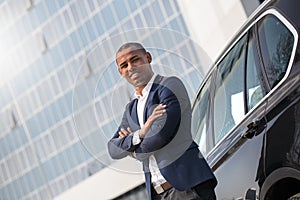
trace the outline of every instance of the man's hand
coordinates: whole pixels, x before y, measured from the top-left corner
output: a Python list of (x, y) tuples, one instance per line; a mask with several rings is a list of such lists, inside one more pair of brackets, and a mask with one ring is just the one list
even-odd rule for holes
[(144, 138), (150, 128), (152, 124), (155, 120), (163, 115), (166, 111), (166, 105), (160, 104), (153, 110), (153, 111), (151, 115), (149, 117), (145, 123), (143, 127), (139, 132), (139, 136), (140, 138)]
[[(142, 138), (144, 138), (151, 126), (154, 121), (161, 116), (166, 112), (166, 105), (160, 104), (153, 110), (153, 112), (152, 113), (147, 120), (144, 125), (142, 129), (140, 129), (139, 133), (139, 137)], [(123, 127), (119, 132), (119, 138), (123, 138), (132, 133), (132, 131), (129, 126), (126, 130)]]
[(119, 138), (122, 138), (130, 134), (131, 132), (132, 134), (132, 129), (131, 131), (130, 127), (128, 127), (127, 130), (126, 130), (122, 128), (121, 129), (119, 132)]

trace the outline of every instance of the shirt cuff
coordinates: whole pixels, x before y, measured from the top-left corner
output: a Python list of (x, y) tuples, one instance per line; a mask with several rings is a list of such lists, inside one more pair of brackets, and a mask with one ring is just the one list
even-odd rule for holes
[(141, 140), (139, 136), (139, 130), (138, 130), (134, 132), (133, 133), (132, 144), (135, 145), (137, 145), (141, 143)]

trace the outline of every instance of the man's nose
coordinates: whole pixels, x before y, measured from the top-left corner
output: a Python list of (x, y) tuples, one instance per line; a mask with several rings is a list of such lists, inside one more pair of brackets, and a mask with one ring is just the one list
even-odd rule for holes
[(128, 70), (131, 71), (133, 70), (134, 66), (131, 62), (128, 62)]

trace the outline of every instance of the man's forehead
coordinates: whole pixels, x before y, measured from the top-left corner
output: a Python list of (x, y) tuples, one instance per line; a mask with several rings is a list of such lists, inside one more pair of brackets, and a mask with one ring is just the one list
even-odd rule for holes
[(144, 51), (143, 50), (143, 49), (132, 47), (128, 47), (130, 48), (123, 49), (116, 54), (116, 60), (126, 55), (130, 55), (139, 54)]

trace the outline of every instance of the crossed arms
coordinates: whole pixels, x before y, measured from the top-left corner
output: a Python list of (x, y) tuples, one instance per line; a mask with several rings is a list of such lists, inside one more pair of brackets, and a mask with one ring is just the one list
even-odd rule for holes
[[(154, 102), (157, 101), (159, 102), (148, 117), (143, 127), (139, 129), (133, 129), (131, 116), (130, 115), (131, 110), (128, 104), (122, 118), (122, 122), (118, 130), (113, 137), (108, 143), (108, 151), (113, 159), (119, 159), (134, 153), (138, 160), (143, 160), (147, 158), (156, 151), (162, 148), (170, 142), (174, 138), (177, 133), (181, 118), (181, 111), (182, 103), (180, 99), (184, 99), (189, 101), (187, 94), (184, 91), (184, 96), (178, 96), (175, 91), (179, 91), (181, 90), (186, 91), (184, 86), (180, 80), (174, 77), (171, 77), (166, 80), (163, 86), (159, 86), (159, 88), (156, 92), (157, 99), (153, 99)], [(137, 133), (141, 141), (137, 144), (133, 143), (133, 138)]]

